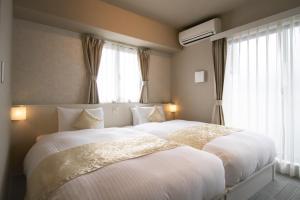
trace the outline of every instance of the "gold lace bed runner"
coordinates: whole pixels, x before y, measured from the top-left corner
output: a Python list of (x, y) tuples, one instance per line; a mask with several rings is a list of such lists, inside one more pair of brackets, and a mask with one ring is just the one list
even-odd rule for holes
[(86, 144), (69, 149), (53, 154), (42, 160), (29, 177), (27, 182), (28, 188), (27, 198), (30, 200), (43, 199), (48, 199), (50, 194), (65, 183), (79, 176), (96, 170), (111, 164), (118, 162), (143, 156), (157, 152), (172, 149), (177, 147), (180, 145), (173, 142), (169, 142), (152, 135), (145, 135), (127, 139), (122, 139), (111, 142)]
[(230, 134), (234, 132), (241, 131), (238, 129), (236, 129), (223, 126), (214, 124), (203, 124), (203, 125), (185, 128), (179, 130), (172, 133), (168, 135), (167, 139), (174, 142), (190, 146), (198, 149), (202, 149), (207, 143), (216, 138), (221, 136), (225, 136)]

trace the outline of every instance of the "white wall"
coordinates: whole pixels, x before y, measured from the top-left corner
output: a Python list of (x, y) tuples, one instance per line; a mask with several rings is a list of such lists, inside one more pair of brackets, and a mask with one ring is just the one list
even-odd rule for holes
[(0, 60), (5, 62), (5, 70), (4, 83), (0, 84), (0, 199), (4, 199), (6, 186), (7, 184), (6, 180), (7, 176), (8, 156), (10, 141), (10, 123), (9, 112), (11, 103), (10, 94), (10, 61), (11, 39), (11, 35), (12, 13), (12, 0), (2, 0), (0, 3), (0, 37)]
[[(204, 40), (199, 43), (189, 47), (185, 47), (184, 49), (173, 56), (172, 63), (172, 100), (179, 106), (179, 110), (177, 114), (177, 118), (189, 120), (195, 120), (207, 122), (211, 122), (211, 116), (213, 107), (214, 99), (214, 83), (212, 51), (212, 43), (208, 40)], [(206, 82), (202, 83), (194, 84), (194, 72), (198, 70), (206, 70)]]
[[(14, 20), (13, 49), (13, 62), (12, 75), (13, 79), (12, 88), (12, 96), (13, 104), (66, 104), (87, 103), (87, 98), (88, 83), (86, 70), (84, 65), (81, 40), (79, 34), (65, 30), (22, 20)], [(155, 51), (150, 55), (149, 84), (149, 100), (152, 102), (166, 102), (170, 101), (170, 77), (171, 55)]]

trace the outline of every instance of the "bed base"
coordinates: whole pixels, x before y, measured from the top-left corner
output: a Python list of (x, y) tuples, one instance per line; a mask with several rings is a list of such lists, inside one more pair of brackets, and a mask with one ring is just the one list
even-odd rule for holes
[(275, 180), (275, 162), (273, 162), (255, 173), (243, 181), (232, 187), (226, 188), (226, 189), (225, 193), (221, 196), (214, 199), (223, 200), (246, 200), (248, 199), (260, 190), (266, 185), (271, 182)]

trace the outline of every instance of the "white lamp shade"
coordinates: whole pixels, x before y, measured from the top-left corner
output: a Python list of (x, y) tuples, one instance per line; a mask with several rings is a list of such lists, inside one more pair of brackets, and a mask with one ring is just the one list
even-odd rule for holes
[(205, 82), (205, 71), (196, 71), (195, 74), (195, 83), (200, 83)]
[(24, 106), (19, 106), (17, 107), (12, 107), (11, 110), (11, 120), (16, 121), (22, 120), (26, 120), (26, 107)]
[(177, 111), (177, 107), (176, 104), (169, 104), (169, 111), (173, 113), (175, 113)]

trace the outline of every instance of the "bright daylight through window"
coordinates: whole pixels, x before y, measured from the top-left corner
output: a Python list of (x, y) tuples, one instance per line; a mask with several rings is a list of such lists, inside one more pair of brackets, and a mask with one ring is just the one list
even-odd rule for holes
[(104, 44), (101, 58), (101, 62), (97, 81), (98, 83), (98, 90), (99, 98), (101, 103), (122, 102), (138, 102), (140, 98), (141, 88), (141, 74), (138, 59), (137, 49), (108, 42)]

